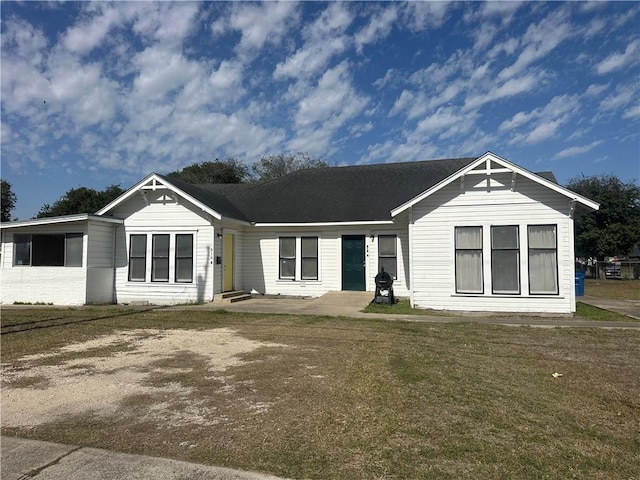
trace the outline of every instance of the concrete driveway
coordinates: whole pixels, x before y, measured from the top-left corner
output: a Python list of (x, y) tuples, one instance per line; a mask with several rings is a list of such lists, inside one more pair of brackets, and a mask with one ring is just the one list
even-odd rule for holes
[(279, 477), (252, 472), (247, 472), (218, 467), (214, 467), (167, 459), (120, 453), (98, 449), (72, 446), (6, 436), (1, 436), (1, 450), (2, 454), (0, 472), (1, 480), (23, 480), (27, 479), (48, 480), (179, 480), (279, 480)]

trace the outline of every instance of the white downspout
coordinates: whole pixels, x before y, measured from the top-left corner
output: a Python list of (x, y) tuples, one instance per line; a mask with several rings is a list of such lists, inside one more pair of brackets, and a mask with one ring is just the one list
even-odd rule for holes
[(414, 257), (413, 252), (413, 207), (410, 207), (408, 213), (408, 232), (409, 254), (409, 278), (410, 286), (409, 284), (410, 301), (411, 307), (414, 307), (414, 270), (413, 261)]

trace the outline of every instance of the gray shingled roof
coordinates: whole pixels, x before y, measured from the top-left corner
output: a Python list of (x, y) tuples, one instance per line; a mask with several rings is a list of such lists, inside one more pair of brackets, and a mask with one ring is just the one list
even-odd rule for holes
[(254, 184), (231, 184), (193, 185), (165, 177), (171, 183), (224, 216), (255, 223), (297, 223), (375, 221), (391, 220), (390, 212), (463, 168), (477, 158), (468, 158), (323, 168), (303, 170), (264, 183)]

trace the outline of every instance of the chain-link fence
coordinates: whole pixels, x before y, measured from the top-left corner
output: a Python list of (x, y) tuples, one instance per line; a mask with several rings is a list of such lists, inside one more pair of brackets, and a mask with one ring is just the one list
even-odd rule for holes
[(640, 260), (632, 260), (634, 261), (600, 262), (590, 262), (586, 264), (576, 265), (577, 270), (579, 268), (585, 271), (586, 278), (599, 279), (628, 279), (640, 279)]

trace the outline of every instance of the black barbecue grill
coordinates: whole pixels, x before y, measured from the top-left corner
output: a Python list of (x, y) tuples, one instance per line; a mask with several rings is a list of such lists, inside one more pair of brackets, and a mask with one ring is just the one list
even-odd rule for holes
[(393, 291), (393, 277), (383, 270), (385, 269), (381, 267), (381, 271), (376, 275), (375, 280), (376, 289), (375, 293), (374, 302), (382, 304), (395, 304), (395, 299)]

